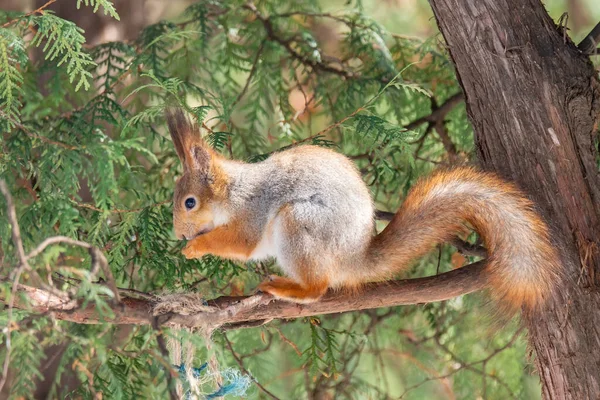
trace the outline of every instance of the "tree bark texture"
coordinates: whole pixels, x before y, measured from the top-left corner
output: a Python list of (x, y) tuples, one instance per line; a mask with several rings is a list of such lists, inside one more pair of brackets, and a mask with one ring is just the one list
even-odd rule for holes
[(562, 29), (556, 26), (539, 0), (430, 0), (440, 30), (445, 39), (466, 99), (468, 115), (474, 127), (476, 143), (481, 166), (516, 182), (536, 201), (552, 228), (556, 244), (561, 249), (565, 272), (562, 285), (542, 312), (526, 318), (545, 399), (600, 399), (600, 181), (597, 163), (597, 119), (600, 106), (600, 92), (597, 74), (588, 58), (581, 54)]

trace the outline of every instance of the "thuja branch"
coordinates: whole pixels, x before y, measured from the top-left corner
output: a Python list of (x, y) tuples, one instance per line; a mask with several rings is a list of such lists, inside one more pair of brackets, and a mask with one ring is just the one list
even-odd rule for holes
[(281, 45), (289, 53), (291, 57), (303, 64), (311, 67), (315, 70), (317, 70), (338, 75), (346, 79), (353, 79), (357, 76), (353, 72), (343, 69), (339, 69), (332, 66), (313, 59), (298, 52), (293, 48), (291, 39), (284, 39), (277, 34), (270, 18), (263, 15), (256, 7), (253, 3), (248, 3), (242, 7), (249, 10), (250, 10), (263, 25), (268, 39)]

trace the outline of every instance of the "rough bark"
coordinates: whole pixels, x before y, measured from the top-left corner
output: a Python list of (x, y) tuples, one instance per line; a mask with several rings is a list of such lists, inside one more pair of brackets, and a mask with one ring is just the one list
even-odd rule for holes
[(600, 92), (596, 72), (588, 59), (553, 22), (539, 0), (429, 0), (455, 66), (458, 78), (465, 94), (468, 114), (474, 128), (478, 153), (482, 166), (516, 182), (532, 196), (552, 226), (557, 246), (561, 248), (565, 272), (563, 284), (543, 312), (527, 317), (531, 344), (534, 349), (544, 397), (548, 399), (600, 399), (600, 181), (596, 160), (598, 155), (594, 143), (600, 100)]

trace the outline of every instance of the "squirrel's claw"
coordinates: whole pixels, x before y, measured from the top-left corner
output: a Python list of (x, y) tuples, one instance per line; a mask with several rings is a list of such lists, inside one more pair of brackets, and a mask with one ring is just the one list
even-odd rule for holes
[(203, 256), (205, 254), (203, 254), (196, 249), (194, 248), (193, 241), (189, 241), (186, 245), (182, 250), (182, 254), (188, 259), (199, 258)]
[(257, 292), (260, 292), (273, 295), (273, 294), (269, 291), (274, 289), (272, 283), (280, 277), (276, 275), (269, 275), (262, 283), (261, 282), (257, 288)]

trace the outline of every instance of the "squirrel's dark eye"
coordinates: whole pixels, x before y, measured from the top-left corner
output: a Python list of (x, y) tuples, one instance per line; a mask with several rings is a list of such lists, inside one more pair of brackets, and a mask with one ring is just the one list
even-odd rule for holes
[(186, 199), (184, 204), (187, 209), (190, 210), (194, 208), (196, 204), (196, 200), (192, 197), (190, 197)]

